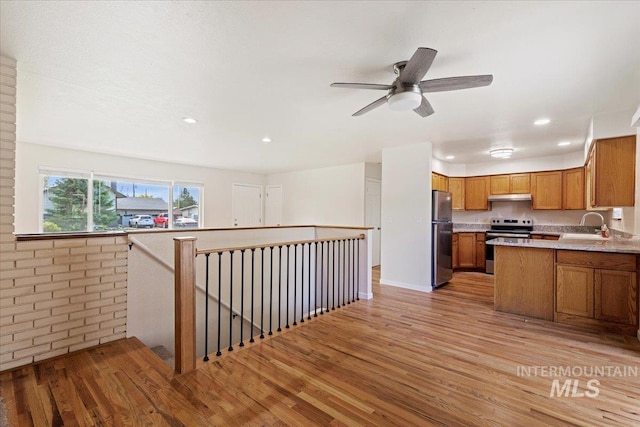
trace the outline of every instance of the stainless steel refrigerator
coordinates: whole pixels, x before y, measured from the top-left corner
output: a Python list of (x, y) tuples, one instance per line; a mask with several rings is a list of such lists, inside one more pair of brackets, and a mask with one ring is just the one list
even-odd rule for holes
[(452, 194), (449, 192), (434, 190), (432, 192), (432, 288), (434, 289), (448, 282), (452, 277), (453, 272), (452, 265), (453, 228), (452, 217)]

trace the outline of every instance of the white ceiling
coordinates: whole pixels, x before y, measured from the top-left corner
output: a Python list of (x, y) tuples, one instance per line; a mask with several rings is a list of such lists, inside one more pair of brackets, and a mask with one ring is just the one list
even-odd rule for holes
[[(75, 2), (1, 1), (0, 53), (18, 60), (18, 140), (137, 157), (266, 173), (381, 159), (381, 148), (432, 141), (435, 156), (456, 155), (455, 163), (486, 162), (491, 146), (512, 145), (516, 150), (513, 159), (551, 155), (580, 150), (592, 115), (635, 108), (640, 104), (640, 1), (498, 2), (272, 2)], [(385, 92), (330, 88), (332, 82), (392, 83), (392, 63), (409, 58), (420, 45), (440, 51), (425, 79), (472, 74), (494, 74), (494, 83), (488, 87), (427, 95), (437, 113), (424, 119), (412, 112), (397, 113), (383, 106), (358, 118), (350, 115)], [(547, 127), (533, 127), (533, 120), (547, 116), (553, 121)], [(200, 120), (195, 126), (182, 122), (184, 116)], [(570, 140), (572, 146), (559, 148), (559, 140)], [(273, 138), (270, 144), (260, 142), (265, 135)]]

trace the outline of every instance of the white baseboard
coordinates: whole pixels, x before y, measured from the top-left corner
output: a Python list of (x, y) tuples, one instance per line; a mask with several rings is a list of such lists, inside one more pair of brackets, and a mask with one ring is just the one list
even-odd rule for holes
[(373, 299), (373, 293), (360, 292), (359, 291), (358, 296), (360, 299), (368, 300)]
[(380, 285), (386, 285), (393, 286), (402, 288), (414, 290), (422, 292), (432, 292), (432, 286), (424, 286), (418, 285), (411, 283), (407, 283), (389, 280), (380, 277)]

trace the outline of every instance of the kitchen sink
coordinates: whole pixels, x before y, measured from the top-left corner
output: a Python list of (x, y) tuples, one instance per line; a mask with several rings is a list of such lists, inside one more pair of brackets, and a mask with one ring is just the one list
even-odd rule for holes
[(560, 239), (589, 240), (605, 240), (608, 238), (603, 238), (600, 234), (578, 233), (563, 233), (560, 238)]

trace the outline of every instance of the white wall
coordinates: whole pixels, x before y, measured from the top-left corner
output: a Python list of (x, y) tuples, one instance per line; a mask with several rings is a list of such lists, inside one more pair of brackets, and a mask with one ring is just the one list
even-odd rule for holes
[(383, 150), (382, 211), (382, 226), (381, 283), (425, 291), (431, 291), (431, 193), (432, 147), (430, 143), (419, 144)]
[(476, 176), (539, 171), (566, 169), (584, 166), (584, 157), (582, 151), (577, 151), (564, 155), (522, 159), (510, 159), (499, 162), (491, 162), (460, 164), (450, 164), (434, 159), (434, 171), (443, 173), (449, 176)]
[(110, 174), (142, 179), (181, 180), (200, 182), (204, 184), (204, 225), (208, 227), (222, 226), (227, 227), (232, 225), (232, 183), (265, 185), (265, 175), (192, 166), (117, 156), (18, 142), (16, 157), (16, 190), (15, 225), (16, 233), (31, 233), (38, 232), (39, 216), (39, 167), (45, 167), (92, 171), (102, 174)]
[(365, 219), (364, 215), (365, 197), (365, 162), (346, 165), (277, 174), (267, 175), (267, 185), (282, 185), (283, 223), (288, 225), (301, 224), (363, 226)]

